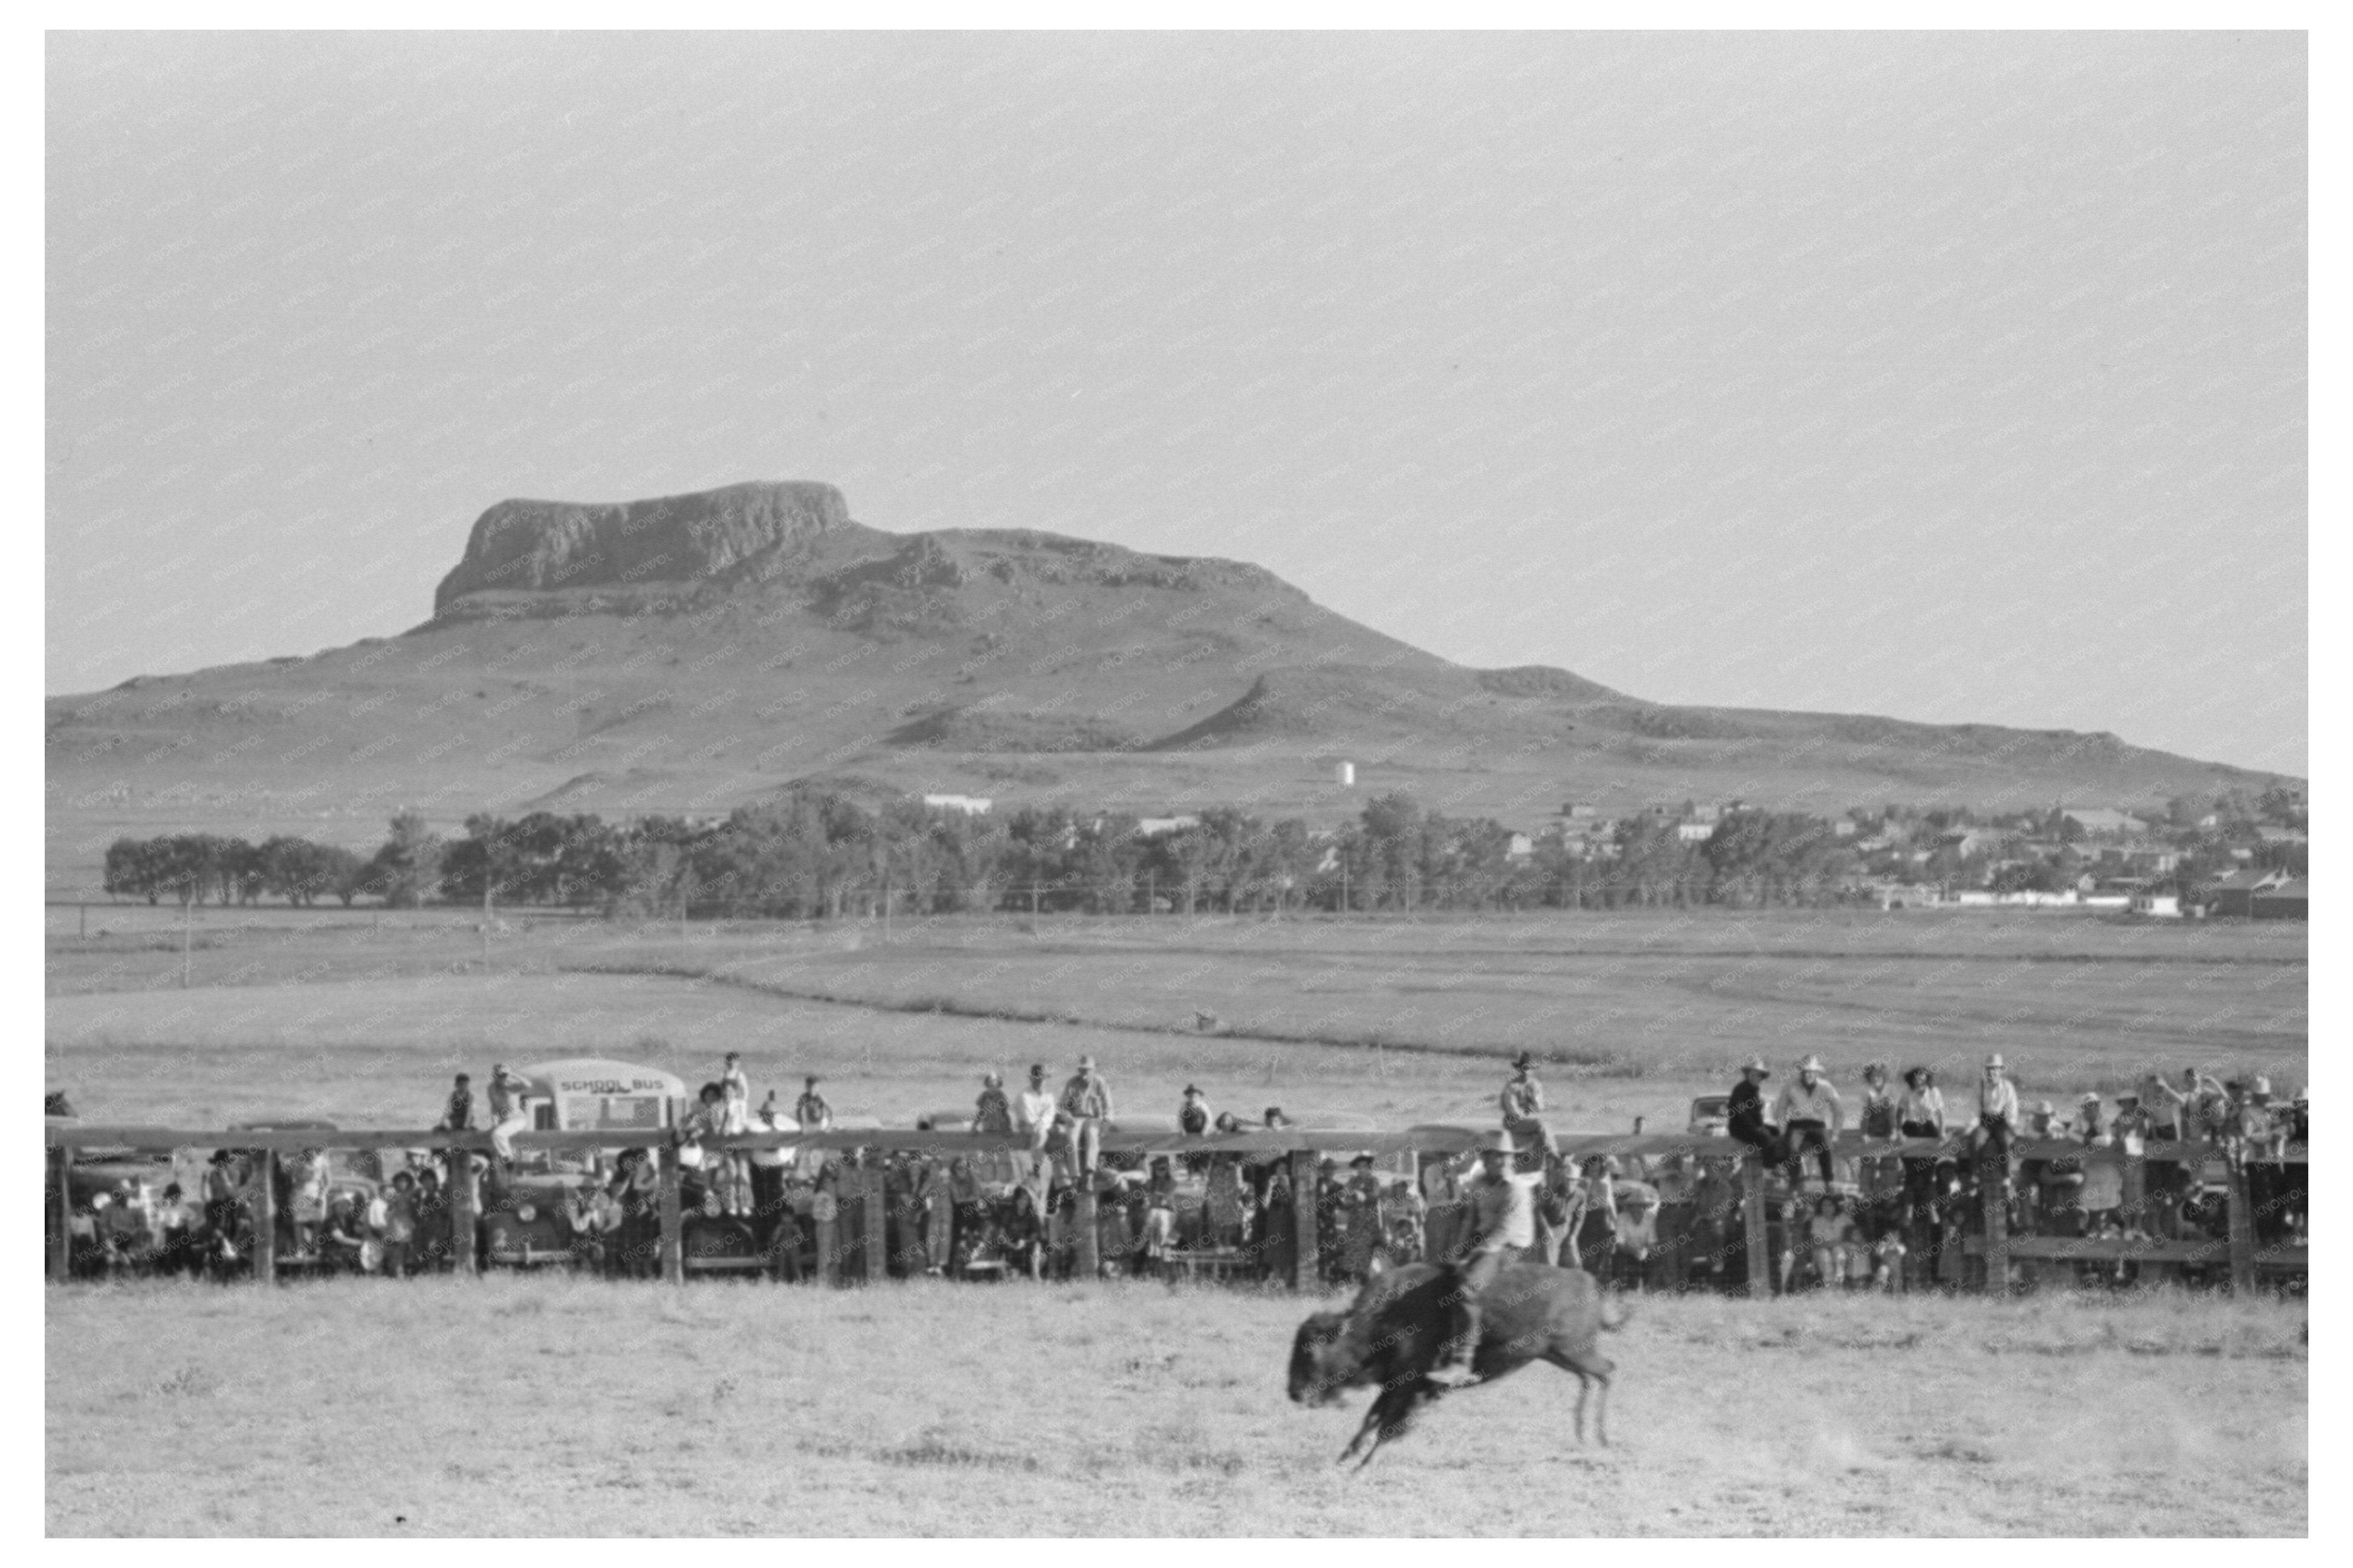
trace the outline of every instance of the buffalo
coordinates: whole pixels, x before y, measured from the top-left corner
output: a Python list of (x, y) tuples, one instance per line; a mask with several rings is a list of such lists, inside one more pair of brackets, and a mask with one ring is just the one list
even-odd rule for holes
[[(1347, 1312), (1319, 1312), (1302, 1324), (1295, 1336), (1287, 1389), (1293, 1401), (1313, 1406), (1335, 1403), (1346, 1389), (1374, 1384), (1380, 1392), (1338, 1462), (1362, 1455), (1361, 1468), (1385, 1442), (1404, 1435), (1422, 1407), (1448, 1392), (1427, 1375), (1438, 1364), (1453, 1321), (1456, 1277), (1452, 1269), (1416, 1263), (1374, 1277)], [(1630, 1312), (1609, 1315), (1596, 1280), (1585, 1272), (1522, 1261), (1501, 1271), (1481, 1298), (1482, 1324), (1472, 1363), (1474, 1386), (1497, 1380), (1540, 1358), (1576, 1374), (1580, 1379), (1574, 1429), (1583, 1442), (1587, 1396), (1599, 1383), (1595, 1432), (1605, 1446), (1608, 1390), (1616, 1364), (1598, 1351), (1597, 1332), (1622, 1328)]]

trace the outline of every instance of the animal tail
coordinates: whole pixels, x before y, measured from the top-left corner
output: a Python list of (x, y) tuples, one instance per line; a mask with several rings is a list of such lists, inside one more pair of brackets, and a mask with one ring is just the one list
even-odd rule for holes
[(1623, 1328), (1634, 1315), (1634, 1306), (1619, 1297), (1619, 1310), (1614, 1318), (1610, 1315), (1607, 1298), (1603, 1303), (1599, 1320), (1600, 1328), (1607, 1331), (1615, 1331)]

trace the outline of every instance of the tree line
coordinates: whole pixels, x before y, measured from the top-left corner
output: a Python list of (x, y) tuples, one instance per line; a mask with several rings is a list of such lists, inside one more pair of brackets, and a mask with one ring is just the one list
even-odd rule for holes
[(1826, 820), (1791, 812), (1729, 811), (1704, 842), (1685, 841), (1667, 812), (1639, 813), (1616, 824), (1614, 855), (1588, 856), (1550, 839), (1514, 854), (1514, 832), (1493, 819), (1447, 816), (1397, 792), (1371, 800), (1356, 819), (1331, 832), (1219, 807), (1173, 829), (1146, 834), (1134, 813), (1027, 806), (998, 817), (934, 809), (908, 797), (871, 809), (840, 794), (799, 789), (708, 823), (655, 815), (613, 824), (592, 813), (469, 817), (462, 836), (441, 837), (414, 812), (400, 813), (373, 856), (288, 836), (259, 843), (202, 833), (117, 841), (105, 856), (105, 891), (150, 902), (248, 904), (266, 896), (308, 906), (328, 897), (407, 908), (431, 903), (552, 906), (636, 916), (828, 918), (1019, 910), (1037, 913), (1397, 912), (1719, 904), (1750, 906), (1827, 904), (1852, 897), (1859, 863)]

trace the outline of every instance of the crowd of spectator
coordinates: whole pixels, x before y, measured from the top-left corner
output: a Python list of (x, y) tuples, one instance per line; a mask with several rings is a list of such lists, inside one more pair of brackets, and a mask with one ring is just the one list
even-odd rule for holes
[[(1291, 1277), (1297, 1202), (1314, 1203), (1317, 1276), (1336, 1287), (1402, 1262), (1460, 1252), (1479, 1155), (1322, 1158), (1311, 1193), (1295, 1193), (1287, 1153), (1199, 1149), (1147, 1156), (1103, 1148), (1116, 1110), (1113, 1087), (1089, 1055), (1056, 1090), (1042, 1063), (1008, 1096), (1001, 1074), (985, 1074), (970, 1117), (940, 1118), (931, 1130), (994, 1132), (1015, 1147), (993, 1150), (713, 1147), (741, 1134), (832, 1129), (836, 1115), (813, 1075), (786, 1111), (773, 1090), (755, 1106), (740, 1056), (731, 1052), (687, 1106), (671, 1135), (690, 1222), (788, 1279), (842, 1265), (879, 1240), (891, 1275), (1065, 1277), (1080, 1268), (1081, 1192), (1093, 1193), (1096, 1259), (1110, 1273), (1197, 1272)], [(1758, 1153), (1770, 1186), (1767, 1248), (1777, 1288), (1893, 1289), (1960, 1278), (1963, 1236), (1982, 1226), (1984, 1203), (2001, 1202), (2013, 1234), (2166, 1240), (2221, 1235), (2227, 1165), (2242, 1167), (2259, 1241), (2301, 1245), (2306, 1229), (2306, 1165), (2274, 1158), (2308, 1139), (2308, 1094), (2277, 1101), (2266, 1078), (2222, 1079), (2195, 1067), (2106, 1097), (2086, 1091), (2064, 1115), (2047, 1099), (2026, 1105), (2000, 1054), (1985, 1061), (1971, 1102), (1950, 1107), (1932, 1067), (1868, 1065), (1852, 1091), (1853, 1128), (1868, 1139), (1915, 1139), (1883, 1155), (1839, 1150), (1850, 1103), (1817, 1057), (1806, 1056), (1768, 1098), (1772, 1068), (1752, 1057), (1725, 1102), (1725, 1133)], [(539, 1224), (547, 1242), (529, 1261), (563, 1258), (613, 1276), (649, 1276), (659, 1267), (661, 1182), (653, 1148), (632, 1148), (564, 1173), (518, 1171), (513, 1137), (529, 1126), (526, 1079), (494, 1063), (479, 1121), (470, 1076), (457, 1075), (436, 1130), (487, 1130), (491, 1152), (301, 1150), (273, 1162), (279, 1266), (398, 1278), (454, 1265), (450, 1188), (465, 1182), (471, 1213)], [(1747, 1251), (1739, 1160), (1687, 1152), (1573, 1160), (1521, 1155), (1518, 1174), (1533, 1193), (1533, 1253), (1628, 1289), (1745, 1282)], [(256, 1155), (225, 1149), (212, 1153), (193, 1190), (122, 1178), (75, 1207), (74, 1253), (83, 1272), (230, 1273), (250, 1265)], [(1543, 1088), (1522, 1053), (1497, 1098), (1501, 1129), (1522, 1151), (1554, 1150)], [(1253, 1118), (1216, 1111), (1198, 1085), (1185, 1086), (1175, 1128), (1191, 1137), (1291, 1126), (1279, 1106)], [(2053, 1145), (2146, 1154), (2147, 1160), (2087, 1160)], [(883, 1235), (866, 1235), (869, 1194), (880, 1192)]]

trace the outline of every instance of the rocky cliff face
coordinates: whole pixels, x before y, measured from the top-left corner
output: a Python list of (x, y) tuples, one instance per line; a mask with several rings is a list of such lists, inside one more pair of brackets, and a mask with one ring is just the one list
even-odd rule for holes
[(464, 556), (436, 590), (437, 616), (470, 594), (689, 581), (713, 576), (760, 554), (807, 540), (850, 524), (845, 500), (838, 488), (823, 482), (750, 482), (694, 494), (612, 504), (586, 504), (520, 500), (502, 501), (481, 514), (473, 527)]

